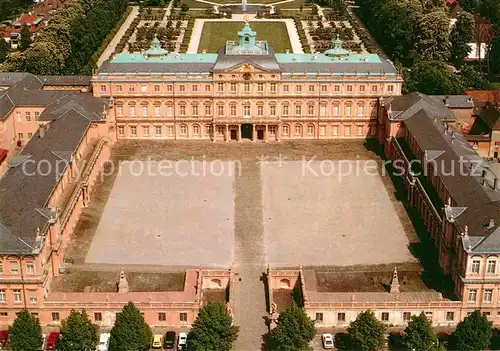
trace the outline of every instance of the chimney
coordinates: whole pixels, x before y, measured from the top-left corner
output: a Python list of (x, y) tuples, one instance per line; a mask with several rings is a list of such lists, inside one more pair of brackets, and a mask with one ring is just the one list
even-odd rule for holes
[(493, 181), (493, 189), (496, 190), (497, 190), (497, 188), (498, 178), (495, 177)]
[(45, 133), (45, 125), (41, 124), (39, 126), (39, 137), (40, 139), (44, 137)]
[(127, 280), (124, 272), (123, 269), (122, 270), (120, 273), (120, 277), (118, 285), (118, 293), (121, 294), (127, 293), (129, 292), (129, 288)]
[(488, 227), (486, 228), (490, 229), (494, 227), (495, 227), (495, 220), (494, 218), (490, 218), (489, 221)]
[(394, 270), (393, 276), (390, 289), (390, 293), (399, 293), (400, 291), (400, 285), (398, 280), (397, 267), (395, 267)]

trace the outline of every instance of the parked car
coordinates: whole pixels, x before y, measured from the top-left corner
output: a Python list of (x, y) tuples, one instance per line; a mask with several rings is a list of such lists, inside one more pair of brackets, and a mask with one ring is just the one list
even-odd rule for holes
[(36, 351), (44, 351), (46, 348), (47, 338), (47, 334), (42, 334), (42, 344), (41, 348), (40, 348)]
[(155, 349), (161, 349), (162, 347), (162, 343), (163, 335), (161, 334), (155, 334), (153, 335), (152, 348)]
[(97, 349), (99, 351), (108, 351), (110, 338), (110, 333), (101, 333), (100, 336), (99, 343)]
[(168, 331), (165, 335), (163, 348), (164, 347), (166, 349), (173, 349), (175, 346), (176, 336), (176, 332), (174, 331)]
[(8, 339), (8, 330), (0, 330), (0, 348), (4, 348), (6, 346)]
[(49, 337), (48, 335), (46, 346), (46, 350), (56, 350), (57, 343), (60, 337), (60, 333), (58, 332), (50, 332)]
[(334, 336), (330, 333), (325, 333), (323, 334), (322, 335), (322, 341), (324, 349), (334, 349)]
[(181, 332), (180, 334), (179, 332), (178, 349), (179, 350), (186, 350), (187, 342), (187, 333), (183, 332)]

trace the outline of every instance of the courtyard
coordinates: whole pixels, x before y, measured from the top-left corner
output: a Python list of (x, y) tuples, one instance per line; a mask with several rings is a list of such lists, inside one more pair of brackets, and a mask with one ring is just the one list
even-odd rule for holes
[[(216, 143), (201, 141), (172, 142), (136, 141), (119, 141), (113, 150), (111, 162), (92, 195), (90, 205), (84, 212), (66, 253), (66, 261), (81, 265), (119, 267), (125, 265), (175, 267), (226, 267), (250, 264), (254, 261), (269, 263), (276, 267), (298, 266), (341, 266), (416, 262), (407, 247), (419, 241), (402, 205), (395, 197), (393, 185), (387, 175), (380, 176), (381, 160), (360, 141), (346, 141), (288, 142), (267, 144), (246, 142)], [(343, 167), (356, 164), (363, 169), (369, 163), (376, 166), (369, 175), (359, 171), (348, 175)]]
[[(198, 49), (199, 54), (204, 51), (214, 53), (224, 46), (228, 40), (237, 40), (237, 32), (241, 31), (245, 23), (238, 21), (216, 21), (218, 22), (204, 21), (202, 32)], [(252, 29), (257, 32), (258, 40), (268, 41), (271, 47), (277, 52), (285, 52), (292, 49), (286, 24), (282, 22), (256, 21), (250, 24)]]

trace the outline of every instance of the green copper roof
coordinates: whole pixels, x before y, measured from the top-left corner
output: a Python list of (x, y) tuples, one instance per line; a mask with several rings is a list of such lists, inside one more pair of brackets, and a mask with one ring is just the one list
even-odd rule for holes
[(247, 36), (252, 36), (256, 37), (257, 33), (251, 29), (249, 23), (246, 23), (242, 30), (238, 32), (238, 36), (240, 37)]
[(150, 49), (146, 50), (145, 53), (149, 56), (161, 56), (166, 55), (168, 54), (168, 50), (162, 48), (160, 42), (156, 36), (156, 34), (152, 42)]
[(376, 54), (349, 54), (343, 57), (330, 57), (323, 54), (290, 54), (277, 53), (275, 56), (279, 64), (294, 63), (333, 63), (331, 64), (340, 63), (382, 63), (380, 57)]
[(332, 40), (333, 46), (333, 48), (325, 51), (324, 54), (328, 56), (343, 56), (348, 55), (351, 53), (349, 51), (342, 48), (342, 39), (341, 41), (338, 35), (337, 36), (336, 40)]
[(215, 63), (217, 59), (218, 54), (183, 54), (169, 53), (165, 55), (159, 56), (151, 56), (147, 57), (146, 55), (139, 53), (120, 53), (115, 56), (111, 61), (111, 63), (169, 63), (173, 64), (180, 63)]

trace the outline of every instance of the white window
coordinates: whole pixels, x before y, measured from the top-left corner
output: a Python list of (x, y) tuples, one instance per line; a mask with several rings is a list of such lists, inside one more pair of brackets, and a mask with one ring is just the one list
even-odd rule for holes
[(295, 134), (296, 136), (300, 136), (302, 133), (302, 129), (301, 125), (296, 125), (295, 128)]
[(274, 126), (269, 126), (269, 135), (274, 136), (276, 135), (276, 127)]
[(35, 267), (34, 262), (27, 262), (26, 264), (27, 274), (31, 275), (35, 274)]
[(322, 93), (323, 92), (327, 92), (327, 85), (322, 85), (321, 88)]
[(172, 92), (173, 90), (173, 86), (171, 85), (167, 85), (166, 88), (167, 92)]
[(168, 125), (167, 130), (169, 136), (173, 136), (174, 134), (174, 128), (173, 126), (169, 126)]
[(370, 129), (370, 134), (371, 136), (375, 136), (376, 134), (377, 129), (376, 126), (371, 126)]
[(288, 116), (289, 110), (289, 106), (287, 105), (283, 105), (282, 108), (282, 115), (284, 116)]
[(334, 136), (338, 136), (338, 132), (339, 130), (338, 126), (332, 126), (332, 135)]
[(480, 261), (478, 260), (473, 260), (471, 266), (471, 273), (478, 274), (479, 274), (480, 268)]
[(26, 122), (31, 122), (31, 114), (28, 110), (26, 113), (25, 111), (25, 116)]
[(323, 313), (316, 313), (315, 322), (318, 323), (322, 323), (323, 321)]
[(107, 90), (106, 85), (101, 85), (100, 88), (101, 93), (102, 92), (106, 92)]
[(180, 107), (179, 105), (180, 112), (180, 116), (185, 116), (186, 114), (186, 107), (185, 105), (181, 105)]
[(37, 303), (37, 294), (36, 290), (30, 290), (29, 293), (29, 300), (31, 304), (33, 304)]
[(141, 91), (142, 93), (146, 93), (148, 91), (148, 87), (146, 85), (142, 85), (141, 87)]
[(257, 108), (257, 112), (258, 116), (263, 116), (264, 112), (263, 114), (264, 107), (262, 105), (258, 105)]
[(245, 84), (244, 82), (244, 92), (249, 92), (250, 90), (250, 84), (246, 82)]
[(187, 126), (185, 125), (181, 125), (180, 130), (180, 135), (185, 136), (187, 135)]
[(288, 136), (288, 126), (283, 126), (283, 134), (284, 136)]
[(309, 92), (314, 92), (315, 90), (315, 89), (314, 85), (309, 85)]
[(339, 106), (338, 104), (334, 104), (333, 107), (333, 116), (339, 116)]
[(446, 312), (446, 320), (449, 321), (453, 321), (454, 319), (454, 313), (453, 311), (450, 311)]
[(209, 85), (205, 85), (205, 92), (210, 92), (211, 90), (211, 86)]
[(131, 117), (135, 117), (136, 113), (135, 110), (135, 106), (130, 106), (129, 109), (129, 114)]
[(218, 105), (217, 108), (218, 115), (220, 116), (224, 115), (224, 106), (222, 105)]
[(21, 295), (21, 290), (19, 289), (14, 289), (13, 292), (14, 303), (21, 303), (22, 298)]
[(39, 111), (35, 111), (34, 114), (35, 120), (38, 121), (39, 120), (40, 112)]
[(154, 90), (155, 92), (159, 92), (160, 90), (160, 86), (158, 85), (154, 85)]
[(5, 303), (6, 301), (6, 293), (4, 289), (1, 289), (0, 292), (0, 303)]
[(167, 108), (167, 116), (172, 117), (173, 115), (173, 107), (172, 105), (168, 105)]
[(212, 134), (212, 126), (210, 125), (205, 125), (205, 132), (206, 136), (211, 136)]
[(494, 260), (489, 260), (487, 264), (487, 273), (491, 274), (495, 274), (496, 272), (496, 261)]
[(156, 106), (154, 106), (154, 110), (155, 116), (159, 117), (160, 115), (160, 106), (158, 105)]
[(470, 291), (469, 289), (469, 293), (468, 300), (470, 302), (476, 302), (477, 294), (477, 289), (471, 289)]
[(143, 135), (145, 136), (149, 136), (149, 126), (143, 126)]
[(340, 85), (335, 85), (334, 88), (334, 92), (340, 92)]
[(258, 88), (258, 92), (263, 92), (264, 90), (264, 84), (262, 83), (258, 83), (257, 88)]
[(345, 108), (345, 116), (351, 116), (352, 112), (352, 105), (346, 105)]
[(270, 91), (272, 92), (276, 92), (276, 83), (271, 83), (270, 86)]
[(243, 112), (244, 116), (249, 116), (250, 114), (250, 106), (249, 104), (245, 104), (243, 107)]
[(320, 107), (320, 116), (326, 116), (327, 114), (327, 105), (325, 104), (321, 104)]
[(405, 322), (409, 322), (411, 318), (411, 313), (409, 312), (403, 312), (403, 321)]
[(276, 105), (271, 105), (269, 106), (270, 110), (270, 114), (271, 116), (275, 116), (276, 114)]
[(490, 303), (492, 302), (493, 289), (485, 289), (484, 291), (484, 295), (483, 302)]
[(392, 85), (388, 85), (387, 89), (388, 91), (388, 92), (392, 93), (394, 90), (394, 86)]
[(288, 92), (289, 90), (289, 86), (288, 85), (284, 85), (283, 88), (284, 92)]
[(351, 134), (351, 127), (349, 126), (345, 126), (344, 129), (344, 135), (346, 136), (350, 136)]
[(359, 106), (358, 104), (358, 116), (364, 116), (365, 112), (365, 108), (364, 105), (360, 104)]
[(3, 264), (4, 263), (0, 262), (0, 274), (3, 274)]
[(143, 116), (146, 117), (148, 116), (148, 108), (147, 106), (143, 106), (142, 109)]
[(231, 83), (230, 88), (231, 92), (236, 92), (236, 83)]
[(131, 125), (130, 130), (132, 136), (136, 136), (137, 134), (137, 128), (136, 126), (132, 126)]
[(205, 111), (205, 115), (207, 116), (211, 115), (211, 106), (209, 105), (205, 105), (204, 107)]
[(117, 114), (118, 116), (122, 116), (123, 114), (123, 106), (119, 105), (118, 107), (117, 105)]
[(302, 112), (301, 105), (295, 105), (295, 114), (296, 116), (300, 116)]
[(352, 92), (353, 90), (353, 86), (351, 85), (347, 85), (347, 86), (346, 88), (347, 92)]
[(186, 88), (185, 90), (185, 85), (180, 85), (179, 88), (180, 92), (185, 92)]
[(324, 126), (320, 126), (320, 136), (325, 136), (326, 134), (326, 127)]
[(193, 85), (192, 87), (192, 91), (195, 92), (199, 91), (198, 90), (198, 85)]
[(162, 127), (160, 126), (155, 126), (155, 135), (157, 136), (161, 136), (162, 134)]
[(198, 116), (198, 107), (197, 105), (194, 105), (192, 106), (193, 116)]
[(365, 85), (360, 85), (359, 88), (360, 93), (361, 92), (365, 92)]
[(17, 122), (21, 122), (21, 113), (22, 112), (18, 111), (16, 113), (16, 120)]
[(314, 134), (314, 126), (312, 125), (308, 125), (307, 129), (307, 133), (310, 137), (311, 136)]
[(28, 138), (30, 139), (33, 135), (33, 133), (28, 133)]
[(308, 105), (308, 115), (310, 115), (310, 116), (314, 114), (314, 105)]
[(19, 263), (15, 261), (11, 261), (9, 262), (11, 270), (11, 274), (15, 275), (19, 274)]
[(194, 125), (193, 128), (193, 135), (198, 136), (200, 135), (200, 130), (198, 125)]
[(116, 85), (116, 92), (122, 92), (122, 86), (120, 85)]
[(125, 135), (124, 134), (124, 127), (122, 126), (118, 126), (118, 134), (121, 136)]
[(236, 116), (236, 105), (232, 104), (231, 106), (230, 104), (230, 115), (232, 116)]
[(362, 136), (364, 131), (364, 128), (362, 126), (358, 126), (357, 129), (357, 134), (358, 136)]
[(220, 92), (224, 91), (224, 83), (217, 83), (217, 91), (222, 91)]
[(300, 93), (301, 91), (302, 93), (302, 86), (301, 85), (297, 85), (295, 88), (296, 92)]

